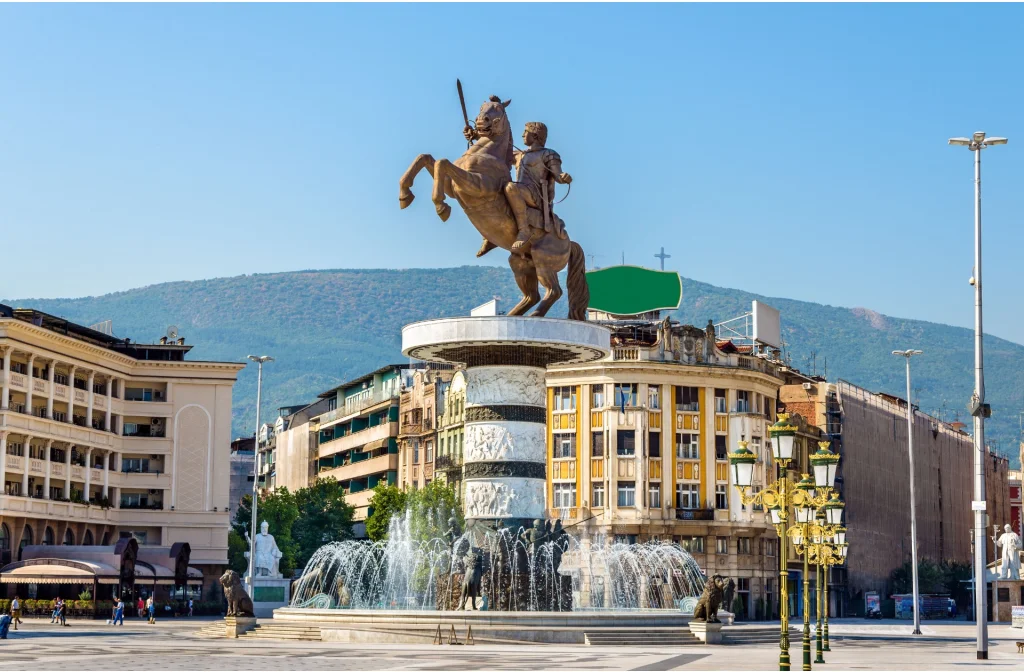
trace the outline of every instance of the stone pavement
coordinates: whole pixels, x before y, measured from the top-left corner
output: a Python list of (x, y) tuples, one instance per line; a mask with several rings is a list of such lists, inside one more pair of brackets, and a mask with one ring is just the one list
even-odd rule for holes
[[(152, 626), (131, 618), (122, 628), (91, 621), (74, 621), (66, 628), (51, 625), (44, 619), (27, 619), (24, 626), (0, 644), (0, 669), (92, 670), (105, 669), (268, 670), (504, 670), (527, 669), (658, 670), (769, 670), (777, 668), (778, 647), (768, 644), (705, 647), (697, 646), (649, 648), (545, 645), (475, 646), (375, 645), (285, 641), (200, 639), (193, 634), (213, 619), (178, 619), (163, 620)], [(1003, 624), (990, 626), (990, 661), (975, 660), (972, 623), (925, 622), (922, 636), (913, 639), (905, 622), (848, 620), (835, 621), (830, 627), (832, 652), (825, 654), (828, 669), (870, 670), (875, 669), (1024, 669), (1024, 655), (1016, 653), (1015, 641), (1024, 641), (1024, 631)], [(793, 670), (800, 670), (799, 623), (791, 627)], [(764, 624), (735, 626), (750, 630), (766, 628)]]

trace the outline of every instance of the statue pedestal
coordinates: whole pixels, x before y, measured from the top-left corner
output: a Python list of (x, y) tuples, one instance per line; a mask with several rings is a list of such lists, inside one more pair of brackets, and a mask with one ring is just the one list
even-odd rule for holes
[[(590, 322), (531, 317), (481, 316), (432, 320), (405, 325), (402, 332), (402, 354), (425, 361), (465, 365), (466, 386), (463, 503), (467, 531), (478, 525), (494, 530), (499, 520), (506, 528), (530, 527), (534, 519), (547, 519), (546, 488), (548, 391), (545, 382), (546, 366), (556, 364), (577, 364), (601, 360), (610, 353), (610, 330)], [(576, 416), (559, 416), (568, 432)], [(472, 542), (483, 546), (482, 538)]]
[(726, 611), (723, 609), (719, 609), (716, 614), (716, 617), (720, 620), (723, 625), (732, 626), (734, 623), (735, 618), (735, 614), (731, 612)]
[(723, 625), (722, 623), (713, 623), (694, 621), (690, 621), (688, 625), (691, 633), (699, 639), (705, 644), (721, 644), (723, 638), (721, 632)]
[(255, 616), (262, 618), (272, 617), (274, 609), (288, 606), (290, 602), (290, 591), (291, 579), (283, 578), (260, 577), (254, 577), (251, 593)]
[[(1022, 606), (1022, 592), (1024, 592), (1024, 580), (1004, 579), (997, 579), (991, 582), (992, 592), (992, 612), (995, 622), (1013, 622), (1013, 612), (1015, 606), (1019, 614)], [(1019, 624), (1013, 627), (1024, 627), (1024, 622), (1020, 622), (1022, 616), (1017, 616)]]
[(225, 618), (225, 637), (230, 638), (237, 638), (242, 634), (256, 628), (257, 620), (255, 617), (240, 617), (230, 616)]

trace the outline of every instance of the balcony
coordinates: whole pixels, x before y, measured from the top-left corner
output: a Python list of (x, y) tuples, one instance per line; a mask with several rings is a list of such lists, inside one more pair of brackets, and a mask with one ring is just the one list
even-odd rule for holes
[(166, 438), (166, 430), (161, 426), (156, 426), (149, 424), (126, 423), (124, 425), (122, 434), (124, 437), (143, 438)]
[(444, 454), (437, 457), (435, 461), (435, 469), (440, 472), (457, 471), (461, 471), (462, 467), (462, 458), (448, 454)]
[(380, 456), (355, 462), (333, 468), (325, 469), (319, 472), (319, 477), (332, 477), (339, 481), (343, 481), (397, 470), (398, 454), (386, 454)]
[(711, 521), (715, 520), (715, 509), (688, 509), (676, 508), (676, 520), (705, 521)]
[(397, 435), (397, 423), (387, 422), (320, 443), (320, 456), (322, 457), (365, 445), (373, 441), (383, 440)]

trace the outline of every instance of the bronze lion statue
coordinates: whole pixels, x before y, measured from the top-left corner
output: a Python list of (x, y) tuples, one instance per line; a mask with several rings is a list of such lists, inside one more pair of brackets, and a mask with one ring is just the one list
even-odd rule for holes
[(227, 603), (227, 616), (254, 617), (254, 611), (253, 602), (244, 587), (238, 573), (229, 569), (220, 577), (219, 581), (223, 588)]
[(717, 612), (722, 602), (724, 590), (726, 585), (724, 578), (718, 574), (713, 574), (706, 582), (703, 593), (700, 598), (694, 610), (692, 620), (698, 622), (719, 623)]

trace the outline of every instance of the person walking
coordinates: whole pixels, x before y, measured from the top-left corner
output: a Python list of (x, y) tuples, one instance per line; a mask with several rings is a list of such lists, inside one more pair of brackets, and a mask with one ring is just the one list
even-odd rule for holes
[(123, 626), (124, 622), (124, 613), (125, 605), (123, 601), (118, 598), (115, 601), (115, 609), (113, 623), (115, 625), (119, 625)]
[(148, 613), (149, 618), (148, 622), (151, 624), (155, 624), (155, 603), (151, 594), (146, 601), (146, 606)]
[(10, 626), (12, 619), (10, 615), (4, 613), (0, 615), (0, 639), (7, 639)]
[(189, 597), (188, 602), (188, 617), (192, 617), (193, 615), (193, 610), (194, 606), (193, 599)]
[(145, 604), (143, 599), (140, 595), (137, 601), (136, 608), (137, 606), (138, 617), (142, 620), (145, 616)]
[(60, 598), (54, 599), (52, 603), (51, 616), (51, 624), (55, 623), (58, 619)]
[(60, 598), (58, 608), (58, 623), (63, 626), (67, 627), (66, 616), (67, 602)]
[(18, 596), (16, 594), (11, 604), (11, 620), (14, 627), (14, 631), (18, 629), (17, 625), (23, 622), (20, 618), (21, 608), (21, 604)]

